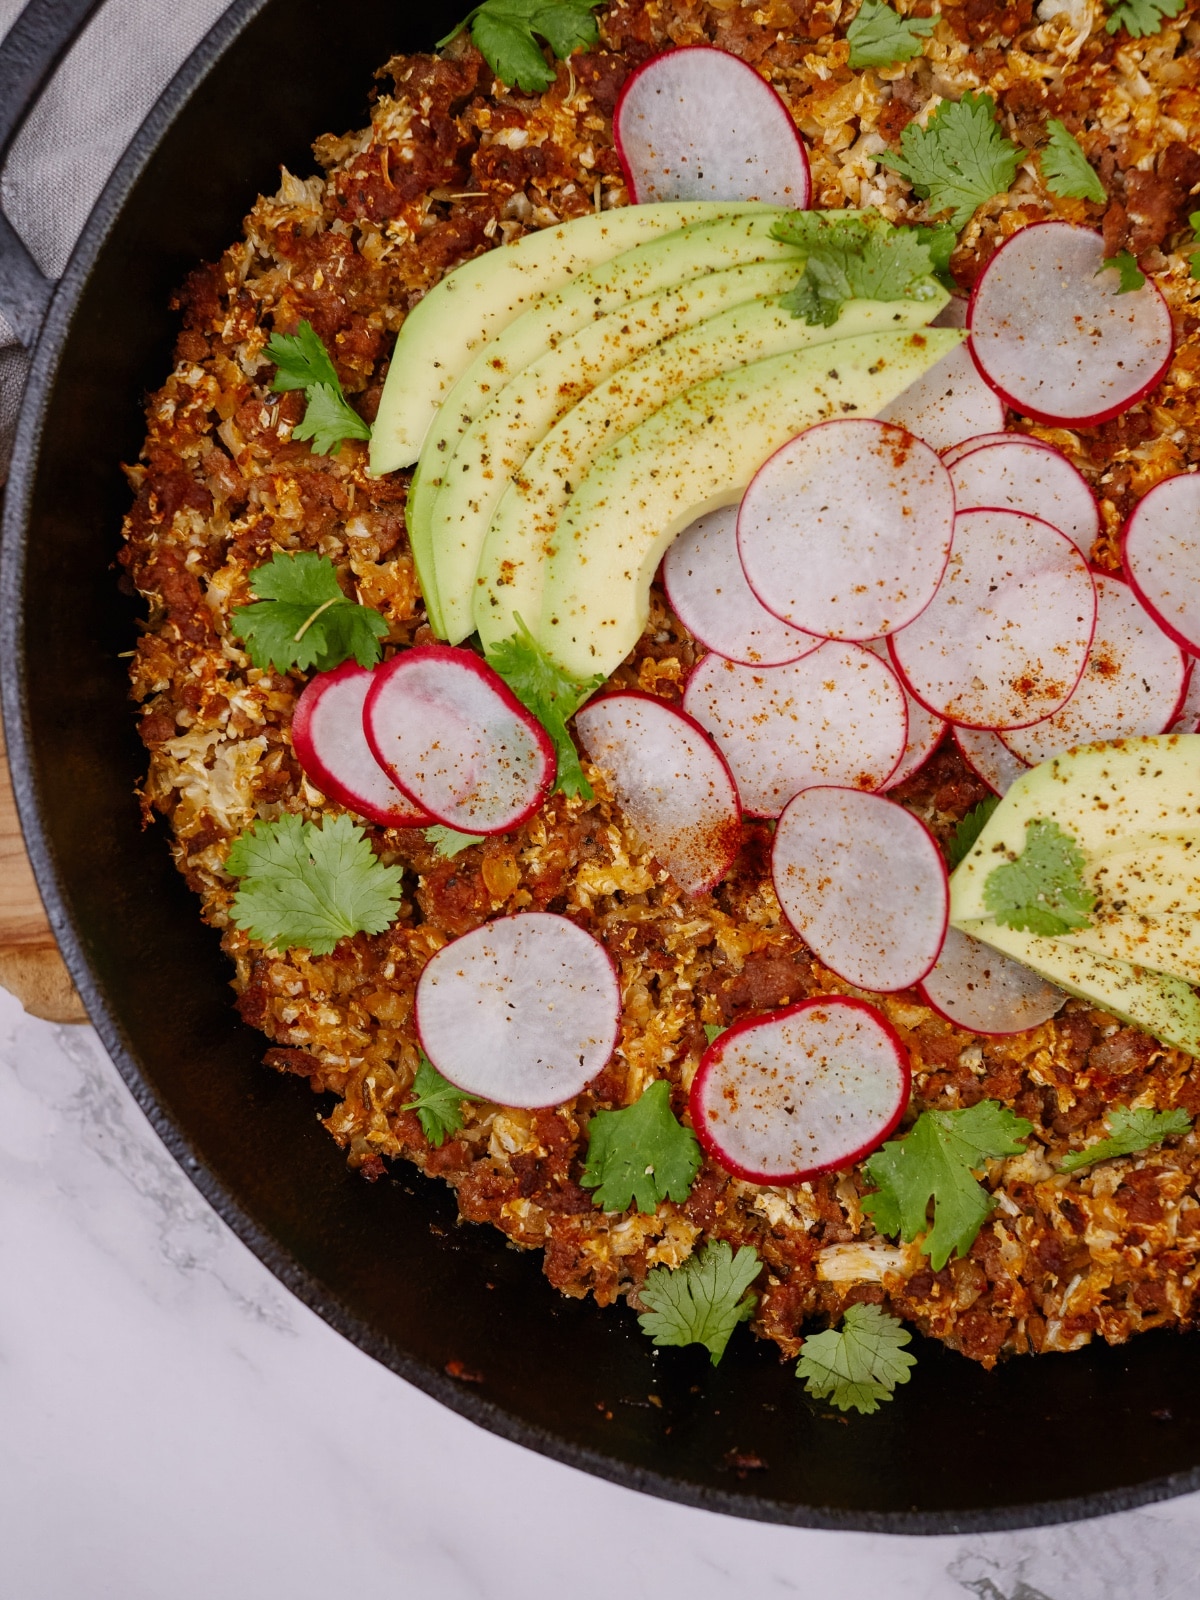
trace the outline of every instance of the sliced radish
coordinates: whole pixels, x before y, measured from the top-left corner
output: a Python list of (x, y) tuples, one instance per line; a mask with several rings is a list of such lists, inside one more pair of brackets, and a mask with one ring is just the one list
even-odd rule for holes
[(1179, 711), (1168, 732), (1175, 734), (1182, 733), (1195, 733), (1200, 731), (1200, 675), (1194, 670), (1194, 662), (1189, 662), (1187, 687)]
[(737, 518), (737, 547), (748, 582), (761, 602), (791, 626), (826, 638), (872, 639), (906, 626), (925, 608), (938, 588), (950, 552), (956, 504), (950, 478), (937, 453), (901, 428), (877, 420), (842, 418), (811, 426), (783, 446), (757, 472), (746, 491)]
[[(907, 739), (905, 749), (900, 761), (881, 789), (892, 790), (916, 774), (934, 752), (940, 743), (948, 725), (944, 719), (936, 716), (914, 699), (900, 682), (905, 696), (907, 715)], [(885, 640), (868, 641), (865, 646), (891, 666), (891, 660)]]
[(1116, 416), (1153, 389), (1166, 371), (1174, 349), (1171, 316), (1163, 296), (1150, 280), (1134, 292), (1120, 293), (1116, 269), (1102, 269), (1106, 251), (1100, 233), (1062, 221), (1047, 221), (1022, 228), (995, 253), (975, 287), (969, 310), (970, 348), (982, 375), (1015, 410), (1036, 421), (1094, 425)]
[(1026, 764), (1012, 752), (998, 734), (990, 730), (956, 727), (953, 731), (954, 740), (966, 764), (998, 795), (1003, 796), (1019, 776), (1028, 769)]
[(981, 378), (964, 342), (955, 348), (927, 371), (878, 414), (881, 419), (905, 427), (935, 450), (941, 451), (968, 437), (1004, 428), (1005, 405)]
[(381, 826), (401, 828), (428, 825), (434, 820), (393, 784), (369, 748), (363, 726), (363, 705), (374, 674), (350, 661), (331, 671), (317, 674), (308, 683), (297, 702), (292, 723), (293, 749), (307, 777), (327, 796)]
[(1005, 1035), (1024, 1032), (1051, 1019), (1064, 1005), (1067, 996), (1022, 964), (950, 926), (937, 964), (918, 986), (925, 1002), (953, 1025), (978, 1034)]
[(707, 734), (691, 717), (655, 697), (637, 691), (606, 695), (584, 707), (575, 717), (576, 732), (589, 758), (607, 773), (622, 810), (685, 891), (694, 894), (710, 888), (726, 874), (741, 846), (741, 813), (736, 787), (725, 761)]
[(619, 1036), (621, 1001), (617, 972), (603, 944), (564, 917), (535, 911), (497, 919), (457, 939), (434, 955), (423, 969), (416, 989), (415, 1016), (420, 1043), (432, 1064), (456, 1087), (500, 1105), (533, 1108), (559, 1104), (578, 1094), (609, 1060)]
[(822, 963), (849, 984), (878, 992), (894, 992), (913, 987), (936, 963), (947, 928), (949, 898), (947, 872), (941, 850), (925, 825), (904, 807), (877, 795), (835, 787), (811, 787), (794, 796), (780, 817), (771, 853), (774, 889), (786, 918)]
[(1141, 606), (1128, 584), (1114, 576), (1094, 574), (1098, 602), (1096, 628), (1084, 672), (1072, 696), (1058, 712), (1031, 727), (1006, 732), (1003, 740), (1026, 764), (1035, 765), (1080, 744), (1161, 734), (1175, 718), (1184, 693), (1187, 664), (1181, 648), (1161, 630)]
[(614, 112), (614, 143), (634, 203), (693, 200), (755, 200), (802, 210), (810, 204), (811, 186), (807, 152), (786, 105), (759, 73), (731, 53), (709, 46), (688, 46), (661, 53), (633, 73), (625, 83)]
[(766, 610), (749, 586), (738, 553), (736, 531), (738, 508), (735, 504), (697, 518), (671, 545), (663, 562), (662, 575), (671, 608), (700, 643), (727, 659), (746, 665), (781, 665), (797, 660), (819, 647), (820, 640), (793, 628)]
[(1068, 536), (1087, 559), (1100, 530), (1100, 510), (1086, 480), (1063, 454), (1052, 447), (1016, 434), (1009, 434), (962, 455), (949, 465), (959, 511), (982, 507), (1011, 509), (1041, 518)]
[(796, 792), (815, 784), (830, 783), (875, 790), (888, 780), (905, 750), (907, 723), (904, 693), (892, 669), (878, 657), (854, 643), (828, 642), (799, 662), (772, 668), (751, 668), (731, 663), (714, 654), (705, 657), (689, 675), (683, 707), (712, 736), (731, 768), (745, 810), (754, 816), (776, 816)]
[(1162, 628), (1187, 651), (1200, 654), (1200, 475), (1180, 474), (1163, 479), (1141, 499), (1128, 520), (1122, 538), (1122, 556), (1125, 573), (1138, 598)]
[[(941, 451), (943, 464), (950, 468), (964, 456), (976, 450), (995, 443), (1003, 443), (1015, 438), (1034, 445), (1041, 445), (1041, 441), (1032, 436), (1014, 432), (1009, 430), (998, 430), (969, 437)], [(1046, 445), (1047, 450), (1053, 447)]]
[(953, 722), (998, 730), (1025, 726), (1057, 711), (1071, 695), (1085, 664), (1095, 623), (1096, 599), (1091, 574), (1080, 552), (1064, 534), (1036, 518), (1004, 510), (973, 510), (956, 517), (953, 554), (937, 596), (916, 621), (888, 640), (893, 658), (910, 692), (931, 710)]
[(772, 1185), (797, 1183), (825, 1171), (850, 1165), (880, 1144), (897, 1126), (908, 1101), (911, 1083), (908, 1053), (893, 1027), (879, 1011), (862, 1001), (838, 996), (813, 998), (766, 1016), (747, 1019), (726, 1030), (706, 1049), (690, 1091), (691, 1121), (704, 1148), (731, 1173), (748, 1181)]
[(501, 678), (470, 650), (437, 645), (407, 649), (376, 670), (364, 704), (363, 723), (371, 752), (397, 785), (438, 822), (467, 833), (491, 834), (509, 831), (537, 809), (555, 778), (554, 748), (544, 729), (513, 696)]

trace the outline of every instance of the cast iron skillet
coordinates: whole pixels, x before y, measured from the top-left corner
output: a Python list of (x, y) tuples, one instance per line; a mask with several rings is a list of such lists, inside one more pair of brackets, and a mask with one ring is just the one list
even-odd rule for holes
[[(142, 434), (141, 397), (168, 372), (173, 331), (167, 296), (191, 266), (233, 241), (256, 193), (276, 188), (279, 162), (307, 174), (314, 135), (362, 123), (372, 71), (396, 50), (428, 48), (460, 16), (467, 0), (438, 0), (407, 20), (392, 0), (238, 0), (169, 86), (105, 191), (54, 297), (0, 216), (0, 304), (35, 352), (7, 495), (1, 596), (5, 722), (20, 812), (44, 900), (71, 971), (107, 1049), (163, 1141), (230, 1226), (291, 1290), (359, 1347), (464, 1416), (555, 1459), (653, 1494), (742, 1516), (794, 1524), (911, 1533), (1003, 1528), (1097, 1515), (1200, 1487), (1200, 1343), (1195, 1336), (1145, 1335), (1125, 1347), (1011, 1362), (993, 1373), (921, 1340), (914, 1380), (874, 1417), (844, 1419), (806, 1400), (789, 1366), (741, 1330), (717, 1371), (700, 1351), (655, 1352), (628, 1311), (563, 1300), (542, 1277), (540, 1255), (514, 1252), (488, 1227), (455, 1227), (451, 1192), (402, 1165), (374, 1187), (349, 1174), (304, 1085), (262, 1068), (263, 1039), (234, 1013), (227, 964), (169, 858), (162, 827), (142, 833), (132, 792), (144, 766), (119, 657), (133, 639), (135, 608), (118, 595), (112, 563), (128, 494), (117, 464), (135, 459)], [(30, 101), (97, 0), (35, 0), (0, 51), (0, 155)]]

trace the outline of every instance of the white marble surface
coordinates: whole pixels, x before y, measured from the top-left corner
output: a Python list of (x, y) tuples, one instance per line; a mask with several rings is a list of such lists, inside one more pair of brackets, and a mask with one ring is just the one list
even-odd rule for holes
[(788, 1529), (742, 1522), (641, 1497), (526, 1452), (445, 1411), (358, 1351), (287, 1294), (212, 1212), (162, 1147), (90, 1030), (38, 1023), (0, 990), (0, 1596), (10, 1600), (322, 1600), (335, 1592), (461, 1600), (610, 1600), (614, 1592), (659, 1600), (723, 1600), (757, 1595), (887, 1600), (1170, 1600), (1200, 1591), (1200, 1496), (1086, 1524), (990, 1536), (914, 1539)]

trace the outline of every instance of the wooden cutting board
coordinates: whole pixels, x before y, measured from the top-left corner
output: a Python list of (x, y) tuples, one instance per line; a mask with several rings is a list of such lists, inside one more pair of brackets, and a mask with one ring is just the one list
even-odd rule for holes
[(0, 722), (0, 985), (14, 993), (30, 1014), (57, 1022), (87, 1022), (86, 1013), (56, 946), (27, 857), (15, 807), (4, 744), (3, 727)]

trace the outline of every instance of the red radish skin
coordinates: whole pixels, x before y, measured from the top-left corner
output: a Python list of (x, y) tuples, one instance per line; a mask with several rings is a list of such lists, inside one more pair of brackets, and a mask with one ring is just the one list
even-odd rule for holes
[(1032, 766), (1081, 744), (1161, 734), (1177, 716), (1185, 689), (1188, 668), (1183, 651), (1158, 626), (1140, 604), (1128, 584), (1113, 575), (1095, 573), (1098, 602), (1096, 630), (1084, 672), (1072, 696), (1057, 713), (1030, 727), (1005, 733), (1004, 741), (1022, 761)]
[(1101, 526), (1099, 507), (1086, 480), (1059, 450), (1013, 433), (965, 453), (949, 464), (958, 510), (993, 506), (1023, 512), (1048, 522), (1071, 539), (1084, 557), (1089, 559)]
[(757, 201), (803, 210), (810, 204), (811, 184), (807, 152), (786, 105), (766, 81), (740, 58), (709, 45), (675, 48), (652, 58), (628, 77), (614, 110), (613, 133), (618, 157), (633, 203), (692, 200)]
[(393, 784), (372, 753), (363, 730), (363, 704), (373, 680), (373, 672), (349, 661), (331, 671), (314, 675), (298, 699), (292, 723), (293, 750), (306, 776), (323, 794), (361, 816), (384, 827), (402, 828), (426, 826), (435, 821)]
[(850, 1166), (886, 1140), (897, 1127), (909, 1099), (911, 1078), (908, 1054), (895, 1029), (877, 1009), (855, 998), (824, 996), (737, 1023), (715, 1039), (705, 1052), (689, 1092), (691, 1120), (700, 1142), (710, 1156), (733, 1175), (756, 1184), (779, 1185), (801, 1182), (825, 1172)]
[[(916, 774), (939, 746), (949, 725), (946, 721), (930, 712), (910, 695), (901, 682), (901, 687), (905, 697), (907, 716), (907, 738), (904, 752), (899, 763), (881, 789), (886, 791), (894, 789)], [(868, 641), (866, 647), (891, 666), (891, 658), (885, 640)]]
[(683, 890), (696, 895), (714, 886), (728, 871), (741, 847), (741, 812), (736, 786), (726, 762), (709, 737), (692, 717), (654, 696), (632, 691), (605, 695), (584, 707), (575, 717), (576, 733), (591, 762), (603, 771), (624, 813)]
[(945, 935), (949, 910), (948, 876), (941, 850), (925, 825), (907, 809), (881, 796), (835, 787), (813, 787), (795, 795), (780, 817), (772, 848), (772, 881), (784, 916), (821, 962), (844, 981), (876, 993), (892, 993), (913, 987), (936, 964)]
[(617, 971), (605, 948), (594, 937), (564, 917), (544, 912), (526, 912), (495, 920), (469, 932), (437, 952), (424, 967), (415, 992), (415, 1023), (421, 1046), (437, 1070), (460, 1090), (496, 1104), (530, 1109), (558, 1105), (578, 1094), (607, 1064), (619, 1038), (621, 1001)]
[(1066, 536), (1039, 519), (1003, 509), (981, 509), (960, 513), (955, 522), (954, 555), (937, 596), (914, 623), (888, 640), (893, 660), (908, 690), (930, 710), (954, 723), (997, 730), (1026, 726), (1056, 712), (1069, 698), (1083, 671), (1095, 626), (1096, 600), (1092, 576), (1080, 552)]
[(1032, 436), (1004, 430), (999, 430), (971, 436), (952, 446), (946, 448), (941, 451), (943, 464), (950, 468), (965, 455), (991, 444), (1004, 443), (1014, 438), (1020, 439), (1029, 444), (1049, 450), (1053, 448)]
[(1168, 731), (1172, 733), (1195, 733), (1200, 731), (1200, 675), (1195, 670), (1194, 661), (1189, 661), (1188, 678), (1183, 700), (1176, 717)]
[(1002, 428), (1005, 417), (1004, 402), (982, 379), (965, 343), (958, 346), (926, 372), (878, 414), (880, 418), (906, 428), (932, 448), (941, 452), (968, 436)]
[(1007, 240), (993, 256), (976, 285), (969, 308), (970, 350), (980, 373), (1010, 407), (1036, 422), (1092, 427), (1119, 415), (1155, 388), (1170, 365), (1174, 343), (1170, 311), (1158, 288), (1149, 280), (1142, 288), (1121, 295), (1116, 269), (1101, 270), (1106, 254), (1101, 234), (1060, 220), (1029, 224)]
[(916, 618), (936, 594), (951, 548), (956, 502), (949, 474), (935, 451), (903, 429), (878, 420), (842, 418), (813, 425), (788, 442), (761, 467), (746, 490), (737, 519), (738, 552), (749, 584), (763, 605), (793, 627), (817, 636), (864, 641), (901, 629)]
[(1161, 480), (1136, 506), (1123, 531), (1121, 551), (1124, 571), (1139, 600), (1161, 628), (1186, 651), (1200, 655), (1200, 475), (1180, 474)]
[(998, 734), (990, 730), (957, 727), (953, 731), (953, 738), (965, 762), (995, 794), (1003, 796), (1019, 776), (1028, 769), (1026, 764), (1010, 750)]
[(701, 516), (672, 543), (663, 561), (662, 576), (670, 606), (699, 643), (729, 660), (745, 665), (785, 665), (817, 649), (821, 640), (789, 626), (764, 607), (748, 584), (738, 552), (736, 532), (737, 506), (730, 506)]
[(1027, 1031), (1049, 1020), (1060, 1011), (1067, 997), (1028, 968), (957, 929), (950, 926), (938, 963), (918, 987), (924, 1002), (954, 1026), (982, 1035), (1005, 1036)]
[(684, 708), (711, 736), (729, 764), (747, 814), (776, 817), (793, 794), (814, 784), (837, 784), (875, 790), (887, 782), (903, 754), (908, 734), (904, 692), (888, 664), (859, 645), (830, 641), (800, 662), (773, 668), (747, 668), (709, 654), (693, 669), (685, 689)]
[(556, 766), (553, 746), (544, 729), (516, 699), (499, 676), (470, 650), (431, 644), (402, 652), (374, 672), (362, 716), (368, 743), (377, 760), (400, 789), (439, 823), (473, 834), (496, 834), (512, 830), (538, 809), (554, 781)]

